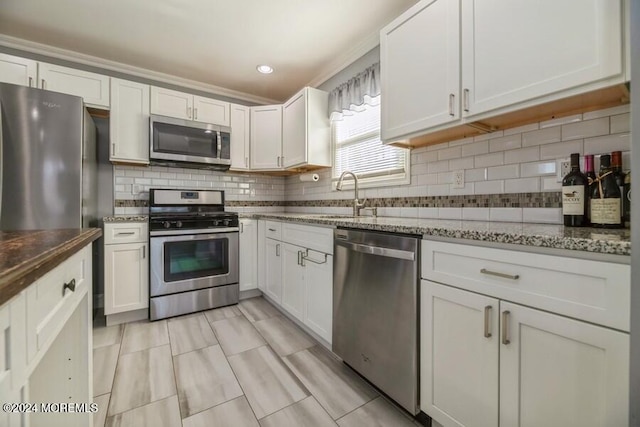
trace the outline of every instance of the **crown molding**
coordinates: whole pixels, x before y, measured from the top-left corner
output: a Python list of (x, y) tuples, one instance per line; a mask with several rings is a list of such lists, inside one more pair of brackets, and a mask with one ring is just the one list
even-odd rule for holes
[(147, 79), (159, 82), (202, 91), (215, 95), (223, 96), (260, 104), (277, 104), (281, 101), (250, 94), (200, 82), (172, 75), (130, 65), (48, 45), (13, 37), (0, 33), (0, 46), (24, 51), (94, 67)]
[(380, 35), (379, 31), (376, 31), (343, 55), (338, 56), (334, 61), (330, 62), (327, 66), (323, 67), (316, 77), (309, 82), (306, 86), (317, 87), (325, 82), (361, 57), (372, 49), (380, 44)]

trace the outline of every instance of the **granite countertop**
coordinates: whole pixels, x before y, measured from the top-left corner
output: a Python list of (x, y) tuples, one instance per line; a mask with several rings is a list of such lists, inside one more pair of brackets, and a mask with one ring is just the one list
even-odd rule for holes
[(106, 216), (102, 218), (104, 223), (127, 222), (148, 222), (148, 215), (114, 215), (112, 216)]
[(490, 242), (569, 250), (574, 250), (595, 253), (621, 255), (631, 255), (631, 230), (622, 230), (587, 228), (571, 228), (560, 225), (521, 223), (449, 220), (387, 217), (353, 217), (323, 214), (264, 213), (242, 213), (239, 217), (277, 220), (369, 230), (422, 235), (426, 238), (432, 236)]
[(82, 248), (100, 237), (103, 232), (98, 228), (81, 229), (32, 230), (18, 231), (0, 231), (0, 304), (3, 304)]

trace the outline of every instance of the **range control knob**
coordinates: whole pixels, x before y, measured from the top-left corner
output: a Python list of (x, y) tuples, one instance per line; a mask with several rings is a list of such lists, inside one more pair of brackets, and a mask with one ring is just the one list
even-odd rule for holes
[(179, 228), (180, 228), (184, 225), (183, 224), (181, 221), (177, 221), (176, 223), (176, 227)]
[(226, 226), (230, 226), (228, 225), (232, 222), (231, 221), (230, 219), (224, 219), (224, 225)]
[(170, 228), (171, 226), (170, 222), (168, 221), (164, 221), (163, 223), (163, 227), (166, 229)]

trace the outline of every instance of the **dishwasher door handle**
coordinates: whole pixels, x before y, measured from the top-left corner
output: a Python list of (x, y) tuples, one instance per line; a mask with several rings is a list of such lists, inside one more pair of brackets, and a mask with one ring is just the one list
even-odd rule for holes
[(361, 244), (341, 241), (341, 242), (335, 244), (345, 247), (354, 251), (362, 253), (406, 260), (414, 261), (416, 256), (414, 252), (402, 250)]

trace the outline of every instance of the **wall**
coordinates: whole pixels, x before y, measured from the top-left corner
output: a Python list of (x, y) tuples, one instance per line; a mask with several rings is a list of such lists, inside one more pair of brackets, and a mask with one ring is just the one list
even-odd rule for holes
[[(568, 158), (571, 153), (596, 154), (623, 151), (623, 168), (630, 169), (629, 105), (557, 119), (413, 150), (411, 154), (411, 185), (363, 189), (360, 196), (370, 198), (370, 205), (379, 206), (378, 215), (434, 218), (528, 222), (560, 223), (562, 219), (559, 192), (561, 187), (556, 174), (556, 159)], [(350, 213), (349, 201), (339, 202), (335, 200), (354, 198), (351, 190), (340, 192), (332, 191), (331, 170), (320, 171), (321, 180), (317, 182), (302, 182), (295, 176), (286, 179), (287, 210), (301, 212)], [(465, 185), (464, 189), (453, 189), (452, 179), (454, 170), (465, 170)], [(596, 157), (596, 170), (600, 164)]]

